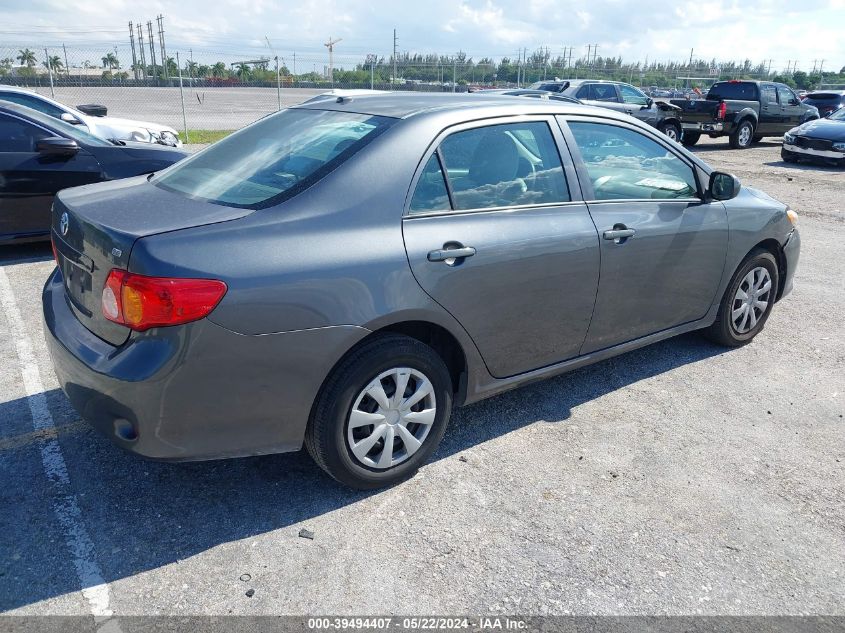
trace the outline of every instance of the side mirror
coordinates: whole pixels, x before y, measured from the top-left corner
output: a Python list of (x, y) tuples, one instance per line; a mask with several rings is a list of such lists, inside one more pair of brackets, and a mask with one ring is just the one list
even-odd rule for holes
[(63, 121), (73, 125), (78, 125), (82, 123), (80, 120), (73, 115), (66, 112), (61, 114), (60, 119)]
[(739, 193), (741, 189), (741, 183), (739, 179), (731, 174), (716, 171), (711, 174), (709, 182), (708, 191), (710, 197), (715, 200), (724, 201), (735, 198)]
[(654, 100), (653, 99), (649, 97), (647, 100), (646, 105), (644, 106), (646, 109), (650, 109), (654, 104)]
[(47, 137), (36, 142), (36, 151), (41, 154), (47, 156), (71, 156), (76, 154), (80, 150), (79, 146), (75, 140), (69, 139), (62, 137)]

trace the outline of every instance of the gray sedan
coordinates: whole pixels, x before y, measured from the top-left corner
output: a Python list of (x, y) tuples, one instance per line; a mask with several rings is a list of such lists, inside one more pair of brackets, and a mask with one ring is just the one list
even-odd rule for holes
[(345, 97), (306, 104), (269, 116), (159, 174), (65, 190), (58, 196), (53, 213), (52, 236), (58, 265), (42, 291), (47, 340), (61, 386), (81, 415), (121, 447), (154, 459), (194, 460), (298, 450), (304, 444), (319, 465), (340, 482), (363, 489), (384, 486), (412, 475), (431, 455), (445, 433), (452, 408), (692, 330), (701, 330), (718, 344), (739, 347), (760, 333), (775, 303), (790, 291), (800, 249), (795, 214), (785, 205), (711, 168), (651, 127), (613, 111), (551, 101), (477, 95), (430, 95), (416, 93)]

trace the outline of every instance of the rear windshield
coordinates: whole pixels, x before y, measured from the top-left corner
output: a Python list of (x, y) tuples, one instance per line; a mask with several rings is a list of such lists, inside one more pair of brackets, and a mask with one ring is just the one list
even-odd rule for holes
[(222, 140), (198, 154), (167, 169), (151, 180), (154, 184), (164, 189), (225, 206), (255, 209), (271, 206), (289, 198), (311, 186), (340, 165), (393, 123), (395, 119), (355, 113), (304, 109), (289, 109), (265, 118)]
[(841, 95), (833, 93), (813, 93), (806, 96), (806, 101), (810, 102), (817, 101), (833, 101), (835, 102), (845, 98)]
[(707, 95), (707, 100), (744, 100), (753, 101), (758, 100), (758, 90), (756, 84), (748, 82), (727, 82), (725, 83), (716, 83), (710, 89)]

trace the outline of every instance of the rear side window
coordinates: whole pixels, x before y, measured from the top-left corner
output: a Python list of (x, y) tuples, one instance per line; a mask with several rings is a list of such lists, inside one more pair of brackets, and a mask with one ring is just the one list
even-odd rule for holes
[(451, 209), (448, 192), (438, 156), (435, 152), (429, 159), (417, 183), (409, 209), (411, 213), (419, 213), (437, 211), (447, 211)]
[(582, 100), (588, 100), (614, 102), (618, 102), (618, 98), (615, 86), (611, 84), (586, 84), (578, 90), (576, 97)]
[(693, 169), (677, 156), (655, 141), (636, 131), (612, 125), (580, 122), (570, 122), (569, 126), (585, 163), (593, 187), (595, 200), (636, 199), (658, 199), (691, 198), (697, 196), (697, 184)]
[(710, 89), (707, 95), (707, 99), (712, 100), (746, 100), (753, 101), (758, 99), (758, 89), (756, 84), (748, 82), (725, 82), (714, 84)]
[(569, 201), (570, 197), (559, 154), (549, 127), (545, 122), (527, 122), (482, 127), (456, 132), (445, 139), (439, 149), (451, 188), (453, 208), (459, 210), (495, 208), (556, 203)]
[(164, 189), (225, 206), (256, 209), (278, 204), (313, 185), (344, 162), (394, 123), (395, 119), (354, 113), (293, 108), (267, 117), (222, 140), (205, 150), (163, 171), (151, 181)]
[(762, 87), (762, 103), (777, 103), (777, 92), (775, 86), (767, 85)]

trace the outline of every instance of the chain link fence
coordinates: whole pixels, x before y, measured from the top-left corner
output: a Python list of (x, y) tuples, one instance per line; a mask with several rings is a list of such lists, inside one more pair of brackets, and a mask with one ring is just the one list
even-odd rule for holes
[(481, 88), (524, 87), (538, 80), (592, 78), (623, 81), (649, 89), (675, 90), (697, 86), (705, 90), (714, 80), (729, 78), (768, 79), (790, 83), (798, 88), (838, 80), (845, 82), (845, 75), (800, 70), (795, 62), (753, 64), (749, 61), (626, 62), (619, 58), (573, 58), (572, 54), (552, 57), (545, 48), (513, 58), (475, 59), (463, 53), (448, 55), (398, 55), (395, 60), (389, 56), (291, 52), (277, 55), (258, 48), (241, 52), (199, 49), (164, 51), (157, 44), (151, 47), (86, 47), (0, 46), (0, 84), (26, 87), (69, 105), (100, 104), (107, 107), (108, 115), (157, 122), (182, 130), (234, 130), (280, 108), (293, 105), (332, 88), (461, 92)]

